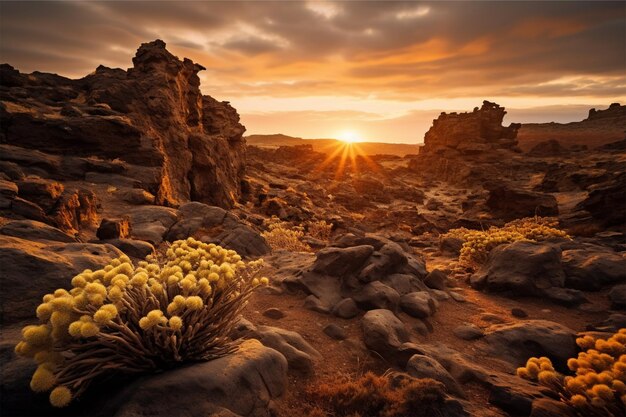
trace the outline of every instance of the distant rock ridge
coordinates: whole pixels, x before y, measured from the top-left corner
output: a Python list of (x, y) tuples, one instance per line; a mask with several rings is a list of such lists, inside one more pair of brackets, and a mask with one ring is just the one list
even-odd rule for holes
[[(228, 103), (201, 94), (198, 72), (206, 68), (186, 58), (182, 61), (168, 51), (162, 39), (140, 45), (133, 60), (133, 67), (126, 71), (99, 66), (94, 72), (81, 79), (73, 80), (53, 74), (39, 73), (23, 74), (8, 64), (0, 64), (0, 125), (0, 144), (12, 150), (16, 147), (39, 151), (56, 159), (62, 158), (61, 166), (76, 165), (76, 158), (97, 158), (103, 160), (121, 160), (125, 166), (118, 174), (128, 176), (139, 182), (138, 186), (154, 194), (157, 204), (177, 206), (186, 201), (194, 200), (227, 208), (233, 206), (241, 194), (241, 182), (245, 173), (245, 127), (239, 123), (239, 113)], [(47, 173), (51, 178), (59, 180), (85, 180), (86, 171), (79, 166)], [(7, 151), (0, 159), (17, 162)]]
[(442, 112), (438, 118), (433, 121), (433, 126), (425, 133), (424, 146), (419, 152), (443, 152), (451, 150), (455, 150), (462, 154), (473, 154), (498, 149), (515, 149), (517, 143), (516, 136), (521, 124), (515, 122), (507, 127), (502, 126), (503, 117), (507, 114), (503, 106), (484, 100), (480, 110), (477, 106), (472, 112), (458, 113), (448, 113)]

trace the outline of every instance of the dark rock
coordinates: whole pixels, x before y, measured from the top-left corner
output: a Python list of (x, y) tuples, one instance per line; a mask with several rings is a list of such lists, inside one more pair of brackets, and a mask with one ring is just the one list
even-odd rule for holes
[(95, 235), (101, 240), (116, 239), (124, 239), (130, 236), (131, 230), (130, 222), (128, 217), (118, 219), (102, 219), (99, 227)]
[(271, 400), (281, 395), (287, 389), (287, 362), (284, 356), (275, 350), (265, 347), (255, 340), (248, 340), (243, 342), (237, 352), (221, 358), (206, 362), (197, 363), (142, 379), (124, 388), (121, 393), (109, 399), (101, 415), (112, 415), (128, 417), (146, 413), (158, 417), (180, 415), (182, 410), (187, 410), (194, 415), (215, 415), (216, 406), (224, 408), (242, 416), (258, 416), (269, 417), (270, 413), (268, 409)]
[(263, 312), (263, 315), (269, 318), (277, 320), (285, 317), (285, 313), (280, 310), (281, 309), (275, 308), (269, 308)]
[(255, 326), (245, 320), (241, 320), (234, 333), (233, 337), (242, 337), (248, 339), (257, 339), (264, 345), (280, 352), (287, 360), (288, 364), (291, 369), (307, 372), (313, 371), (315, 361), (321, 358), (319, 352), (303, 339), (301, 335), (295, 332), (269, 326)]
[(524, 318), (528, 317), (528, 314), (523, 310), (519, 308), (515, 308), (511, 309), (511, 314), (515, 317), (520, 318)]
[(323, 332), (330, 337), (337, 340), (343, 340), (347, 338), (346, 334), (344, 329), (335, 324), (331, 323), (324, 327)]
[(484, 336), (484, 332), (479, 328), (474, 325), (468, 324), (464, 325), (458, 326), (453, 330), (454, 335), (459, 338), (463, 340), (475, 340), (480, 338)]
[(588, 197), (577, 206), (578, 209), (585, 210), (591, 214), (593, 218), (600, 222), (605, 226), (622, 225), (626, 223), (626, 172), (621, 172), (613, 178), (605, 183), (599, 184), (590, 191)]
[(42, 222), (50, 222), (50, 219), (46, 215), (46, 214), (41, 207), (34, 203), (16, 196), (11, 202), (11, 210), (16, 214), (25, 218), (34, 220)]
[(392, 288), (378, 281), (374, 281), (369, 283), (362, 288), (360, 292), (354, 294), (353, 298), (359, 308), (364, 310), (383, 309), (394, 311), (397, 309), (400, 298), (399, 294)]
[(12, 220), (0, 225), (0, 234), (35, 241), (52, 241), (68, 243), (72, 242), (76, 242), (76, 239), (60, 230), (44, 223), (32, 220)]
[(548, 356), (558, 369), (564, 370), (567, 359), (577, 356), (578, 348), (575, 342), (576, 332), (560, 324), (543, 320), (529, 320), (511, 324), (493, 325), (486, 330), (484, 340), (490, 345), (492, 353), (508, 361), (517, 366), (523, 366), (530, 357)]
[(28, 177), (17, 182), (20, 197), (35, 203), (41, 207), (46, 212), (50, 211), (54, 206), (64, 190), (63, 184), (55, 181), (39, 178)]
[(444, 384), (449, 392), (464, 398), (465, 396), (460, 386), (445, 368), (438, 362), (434, 359), (424, 355), (416, 354), (411, 357), (407, 363), (406, 368), (407, 373), (413, 377), (418, 378), (431, 378)]
[(626, 282), (626, 258), (623, 254), (614, 252), (598, 246), (592, 246), (582, 249), (578, 249), (564, 250), (562, 254), (562, 264), (566, 277), (565, 284), (567, 287), (574, 288), (581, 290), (598, 290), (605, 286), (622, 282)]
[(626, 309), (626, 284), (621, 284), (623, 285), (618, 285), (612, 288), (609, 293), (609, 298), (612, 304), (612, 308), (617, 309)]
[(499, 246), (492, 250), (485, 265), (471, 277), (471, 287), (493, 291), (506, 291), (514, 296), (525, 295), (536, 295), (540, 290), (552, 287), (562, 287), (565, 282), (565, 277), (560, 260), (561, 252), (559, 248), (549, 244), (532, 242), (519, 241)]
[(0, 235), (0, 265), (2, 265), (2, 274), (0, 274), (0, 286), (4, 289), (0, 294), (0, 305), (2, 309), (2, 317), (5, 324), (34, 317), (35, 309), (39, 303), (43, 294), (50, 293), (59, 288), (69, 288), (71, 279), (86, 268), (96, 269), (108, 264), (112, 259), (123, 255), (118, 249), (110, 245), (102, 244), (39, 242), (7, 236)]
[(424, 284), (430, 288), (440, 290), (444, 290), (446, 286), (447, 274), (439, 269), (435, 269), (428, 274), (424, 280)]
[(441, 252), (449, 254), (458, 256), (463, 245), (463, 240), (458, 238), (452, 237), (446, 237), (439, 240), (439, 248)]
[(554, 196), (548, 194), (544, 194), (517, 189), (514, 189), (506, 185), (498, 185), (490, 190), (486, 204), (496, 215), (504, 220), (512, 220), (520, 218), (536, 216), (556, 216), (559, 214), (557, 201)]
[(373, 252), (374, 248), (368, 244), (358, 246), (343, 248), (332, 247), (323, 249), (317, 253), (316, 261), (313, 266), (313, 271), (332, 276), (344, 276), (358, 271)]
[(423, 291), (421, 292), (415, 292), (404, 295), (400, 298), (400, 306), (404, 312), (413, 317), (420, 318), (426, 318), (432, 315), (436, 312), (436, 304), (428, 292)]
[(573, 289), (567, 288), (550, 287), (545, 289), (541, 290), (541, 294), (550, 300), (558, 304), (563, 305), (568, 307), (572, 307), (577, 306), (587, 301), (586, 297), (581, 291)]
[(304, 303), (304, 307), (310, 310), (318, 312), (324, 314), (330, 313), (330, 306), (326, 305), (315, 295), (311, 294), (305, 298)]
[(351, 298), (345, 298), (339, 302), (332, 308), (332, 312), (335, 316), (346, 319), (350, 319), (356, 317), (359, 313), (359, 309), (355, 301)]
[(363, 338), (365, 345), (385, 358), (394, 358), (397, 351), (402, 344), (409, 341), (409, 334), (401, 321), (389, 310), (380, 309), (378, 310), (369, 310), (363, 317), (362, 322)]
[(120, 193), (122, 200), (130, 204), (137, 205), (151, 205), (155, 204), (156, 199), (154, 195), (143, 189), (137, 188), (133, 188)]
[(547, 398), (538, 398), (532, 402), (532, 409), (529, 417), (575, 417), (576, 415), (574, 409), (561, 401), (559, 401)]

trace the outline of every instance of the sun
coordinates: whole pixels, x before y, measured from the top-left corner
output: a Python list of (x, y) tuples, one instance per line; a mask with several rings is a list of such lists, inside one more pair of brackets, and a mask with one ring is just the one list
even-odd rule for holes
[(346, 143), (354, 143), (361, 142), (362, 140), (360, 136), (357, 132), (353, 131), (344, 131), (337, 135), (338, 139)]

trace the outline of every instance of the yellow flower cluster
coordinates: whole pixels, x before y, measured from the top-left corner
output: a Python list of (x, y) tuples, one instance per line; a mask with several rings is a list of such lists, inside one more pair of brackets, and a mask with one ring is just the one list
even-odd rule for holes
[[(254, 277), (263, 264), (262, 259), (245, 263), (236, 252), (213, 244), (206, 244), (190, 238), (175, 242), (168, 248), (162, 261), (151, 255), (135, 267), (127, 256), (122, 256), (100, 270), (86, 270), (71, 279), (71, 290), (60, 289), (43, 297), (43, 302), (35, 311), (41, 324), (25, 326), (22, 332), (22, 339), (14, 349), (18, 355), (35, 359), (39, 365), (31, 380), (31, 388), (37, 392), (50, 391), (50, 404), (59, 407), (67, 405), (90, 381), (79, 372), (97, 374), (100, 364), (92, 358), (92, 366), (82, 368), (80, 360), (89, 359), (89, 349), (100, 350), (98, 358), (102, 359), (104, 351), (111, 351), (111, 362), (118, 356), (131, 372), (145, 370), (162, 362), (205, 359), (227, 352), (229, 348), (217, 349), (215, 340), (227, 340), (224, 334), (213, 334), (215, 320), (233, 321), (253, 288), (259, 284), (269, 285), (269, 279)], [(139, 356), (135, 361), (129, 361), (129, 356)]]
[(510, 222), (500, 228), (493, 226), (487, 230), (473, 230), (465, 228), (453, 229), (441, 236), (441, 239), (451, 237), (461, 239), (463, 242), (459, 258), (459, 262), (462, 266), (473, 269), (485, 262), (491, 250), (500, 245), (517, 241), (541, 241), (553, 238), (569, 238), (566, 232), (556, 228), (559, 222), (552, 218), (538, 217), (521, 219)]
[(272, 249), (273, 250), (286, 250), (296, 252), (307, 252), (312, 249), (307, 244), (301, 241), (305, 235), (303, 227), (299, 226), (291, 226), (289, 223), (280, 221), (274, 217), (266, 222), (267, 230), (261, 234), (261, 235)]
[(306, 228), (307, 234), (313, 238), (323, 241), (328, 241), (330, 238), (332, 230), (332, 224), (322, 220), (319, 221), (314, 221), (308, 222)]
[(584, 350), (575, 358), (570, 358), (567, 363), (569, 369), (575, 374), (563, 377), (554, 371), (552, 364), (548, 358), (530, 358), (525, 367), (518, 368), (517, 373), (520, 377), (538, 382), (557, 391), (567, 403), (592, 415), (598, 414), (620, 416), (626, 415), (626, 329), (621, 329), (608, 339), (597, 339), (589, 335), (576, 339), (577, 344)]

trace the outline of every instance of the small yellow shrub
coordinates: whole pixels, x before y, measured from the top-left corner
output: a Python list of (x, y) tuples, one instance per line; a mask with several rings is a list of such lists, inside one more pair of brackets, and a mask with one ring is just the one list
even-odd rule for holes
[(525, 366), (517, 369), (518, 376), (529, 380), (536, 381), (558, 393), (562, 401), (575, 408), (585, 416), (599, 416), (620, 417), (626, 415), (626, 329), (621, 329), (607, 340), (597, 339), (588, 335), (577, 339), (577, 344), (584, 350), (575, 358), (570, 358), (567, 363), (568, 367), (575, 374), (568, 376), (564, 376), (555, 371), (549, 358), (530, 358)]
[(328, 241), (330, 238), (332, 230), (332, 224), (328, 223), (323, 220), (319, 220), (321, 221), (309, 222), (307, 223), (306, 230), (307, 235), (313, 238), (323, 241)]
[(303, 227), (299, 226), (293, 226), (286, 222), (282, 222), (277, 217), (273, 217), (266, 221), (265, 225), (269, 229), (261, 234), (265, 239), (269, 246), (274, 250), (286, 250), (296, 252), (307, 252), (312, 250), (306, 243), (302, 242), (302, 239), (305, 235)]
[(461, 239), (463, 243), (459, 257), (459, 264), (470, 269), (474, 269), (485, 262), (491, 250), (500, 245), (510, 243), (517, 241), (541, 241), (553, 238), (569, 238), (566, 232), (556, 228), (558, 224), (558, 220), (553, 218), (541, 217), (535, 217), (521, 219), (510, 222), (499, 228), (494, 226), (486, 230), (473, 230), (465, 228), (453, 229), (441, 236), (441, 240), (449, 237)]
[(85, 270), (71, 280), (73, 288), (69, 291), (60, 289), (43, 297), (43, 303), (36, 309), (40, 324), (26, 326), (22, 331), (23, 340), (14, 348), (18, 355), (34, 359), (39, 365), (32, 377), (30, 387), (37, 392), (50, 392), (50, 403), (56, 407), (63, 407), (82, 394), (95, 378), (113, 372), (137, 373), (167, 368), (186, 361), (210, 360), (230, 353), (237, 349), (238, 343), (228, 337), (237, 317), (255, 286), (268, 283), (267, 278), (254, 278), (262, 264), (262, 260), (245, 263), (236, 252), (190, 239), (173, 242), (161, 262), (151, 255), (135, 267), (124, 255), (98, 271)]

